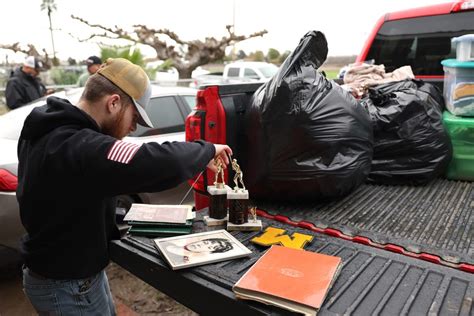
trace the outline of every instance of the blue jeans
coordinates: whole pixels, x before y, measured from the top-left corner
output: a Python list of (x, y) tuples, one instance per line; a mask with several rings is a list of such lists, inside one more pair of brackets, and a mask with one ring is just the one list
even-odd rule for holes
[(115, 315), (115, 309), (106, 274), (102, 271), (92, 277), (84, 279), (79, 279), (59, 280), (43, 278), (33, 273), (25, 266), (23, 269), (23, 285), (25, 293), (33, 306), (40, 315)]

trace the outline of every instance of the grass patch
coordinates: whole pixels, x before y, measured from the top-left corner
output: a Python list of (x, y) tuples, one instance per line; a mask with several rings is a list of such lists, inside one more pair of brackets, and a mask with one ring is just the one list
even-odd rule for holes
[(329, 80), (335, 79), (337, 78), (339, 71), (340, 70), (334, 70), (330, 69), (328, 70), (324, 70), (324, 71), (326, 74), (327, 79), (331, 79)]

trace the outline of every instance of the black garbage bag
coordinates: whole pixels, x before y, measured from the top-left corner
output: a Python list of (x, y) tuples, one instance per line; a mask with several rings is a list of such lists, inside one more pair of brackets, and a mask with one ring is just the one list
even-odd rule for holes
[(280, 68), (278, 73), (268, 82), (260, 87), (254, 94), (245, 118), (248, 147), (248, 159), (246, 167), (246, 183), (253, 198), (294, 201), (295, 200), (311, 200), (341, 196), (347, 193), (365, 181), (370, 169), (373, 146), (373, 139), (370, 117), (363, 107), (348, 93), (334, 83), (326, 79), (317, 69), (325, 60), (328, 52), (326, 39), (321, 32), (311, 31), (304, 36), (297, 47)]
[(420, 80), (406, 80), (379, 85), (370, 89), (368, 96), (361, 101), (362, 105), (367, 108), (373, 122), (374, 132), (374, 156), (372, 162), (372, 168), (368, 180), (373, 183), (386, 184), (411, 184), (416, 185), (425, 184), (444, 173), (452, 157), (452, 148), (450, 138), (442, 123), (442, 112), (444, 108), (444, 100), (440, 91), (434, 86)]

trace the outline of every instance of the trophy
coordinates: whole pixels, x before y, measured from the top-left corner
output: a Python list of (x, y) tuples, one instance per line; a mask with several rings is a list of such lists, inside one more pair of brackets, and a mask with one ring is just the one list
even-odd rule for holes
[(213, 185), (206, 188), (210, 196), (209, 207), (209, 215), (204, 217), (204, 221), (208, 226), (212, 226), (223, 225), (227, 220), (227, 192), (232, 189), (225, 184), (223, 163), (218, 157), (215, 162), (217, 169), (215, 176)]
[[(235, 173), (233, 180), (235, 185), (233, 189), (229, 190), (227, 194), (227, 198), (229, 202), (229, 213), (228, 217), (227, 230), (231, 231), (232, 230), (261, 230), (262, 226), (261, 221), (256, 219), (256, 208), (253, 208), (249, 209), (249, 197), (248, 190), (246, 190), (243, 180), (243, 173), (236, 159), (232, 159), (232, 168)], [(248, 215), (250, 211), (252, 218), (249, 222)], [(255, 212), (252, 213), (251, 209)]]
[(253, 216), (252, 217), (251, 221), (254, 223), (258, 222), (257, 221), (257, 213), (255, 205), (254, 207), (250, 207), (249, 210), (249, 214)]

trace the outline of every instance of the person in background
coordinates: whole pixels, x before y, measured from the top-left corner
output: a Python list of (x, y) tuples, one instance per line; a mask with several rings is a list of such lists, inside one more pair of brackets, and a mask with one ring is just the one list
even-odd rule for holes
[(78, 79), (77, 84), (80, 87), (84, 87), (88, 78), (92, 75), (95, 74), (100, 67), (102, 63), (102, 61), (99, 57), (95, 56), (90, 56), (86, 61), (87, 68), (87, 72), (83, 73)]
[(115, 315), (115, 308), (104, 268), (109, 264), (109, 241), (121, 238), (115, 221), (116, 196), (127, 193), (154, 192), (169, 189), (199, 174), (207, 168), (216, 173), (218, 161), (227, 167), (232, 150), (226, 145), (214, 144), (200, 140), (193, 142), (166, 142), (162, 144), (154, 142), (138, 144), (122, 140), (125, 136), (136, 129), (136, 124), (153, 127), (145, 109), (151, 97), (151, 86), (147, 75), (143, 69), (122, 58), (110, 59), (88, 79), (81, 98), (76, 105), (58, 97), (48, 97), (46, 105), (35, 108), (26, 119), (18, 142), (18, 177), (17, 198), (19, 202), (21, 221), (27, 232), (21, 242), (21, 253), (24, 261), (23, 274), (24, 291), (39, 315)]
[(20, 107), (45, 95), (52, 93), (53, 89), (48, 91), (38, 76), (40, 72), (44, 70), (43, 63), (38, 57), (32, 56), (28, 56), (25, 60), (22, 66), (13, 71), (7, 83), (5, 93), (7, 108), (14, 109)]

